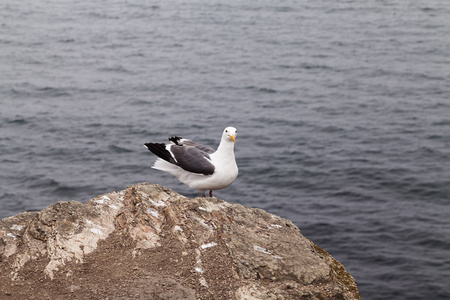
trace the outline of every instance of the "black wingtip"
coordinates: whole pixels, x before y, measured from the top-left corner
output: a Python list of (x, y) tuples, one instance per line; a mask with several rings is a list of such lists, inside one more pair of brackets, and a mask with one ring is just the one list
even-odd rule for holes
[(177, 136), (172, 136), (174, 137), (170, 137), (169, 140), (171, 142), (177, 145), (180, 145), (179, 142), (182, 138)]
[(161, 158), (171, 163), (176, 164), (176, 162), (173, 158), (170, 152), (166, 149), (166, 145), (162, 143), (147, 143), (143, 145), (146, 146), (149, 151)]

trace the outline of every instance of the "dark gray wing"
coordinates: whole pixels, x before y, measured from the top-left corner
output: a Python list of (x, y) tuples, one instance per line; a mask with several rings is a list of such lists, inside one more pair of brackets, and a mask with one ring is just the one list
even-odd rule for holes
[(191, 146), (196, 148), (200, 150), (209, 154), (211, 154), (215, 152), (216, 150), (211, 147), (205, 145), (199, 144), (191, 140), (182, 138), (180, 137), (175, 136), (170, 138), (168, 140), (174, 144), (181, 146)]
[(215, 168), (211, 162), (209, 158), (210, 158), (207, 152), (203, 151), (197, 147), (193, 146), (183, 145), (171, 145), (170, 150), (174, 157), (177, 165), (187, 171), (200, 174), (209, 175), (213, 175)]

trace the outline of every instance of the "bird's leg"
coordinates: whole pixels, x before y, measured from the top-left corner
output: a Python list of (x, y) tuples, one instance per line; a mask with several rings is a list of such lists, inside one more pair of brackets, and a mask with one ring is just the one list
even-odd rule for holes
[(212, 190), (210, 190), (209, 195), (209, 197), (213, 197), (212, 192)]
[(206, 198), (205, 191), (202, 191), (202, 195), (203, 199), (205, 196)]

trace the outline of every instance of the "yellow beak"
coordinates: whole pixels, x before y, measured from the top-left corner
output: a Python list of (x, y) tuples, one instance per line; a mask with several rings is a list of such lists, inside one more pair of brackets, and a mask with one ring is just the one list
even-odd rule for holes
[(233, 135), (229, 135), (233, 142), (235, 142), (235, 136)]

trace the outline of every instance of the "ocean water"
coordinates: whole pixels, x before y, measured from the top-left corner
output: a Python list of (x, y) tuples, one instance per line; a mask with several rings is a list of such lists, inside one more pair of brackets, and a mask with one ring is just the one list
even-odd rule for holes
[(355, 278), (363, 299), (449, 299), (450, 256), (450, 5), (447, 0), (337, 1), (326, 0), (304, 1), (277, 0), (237, 1), (232, 0), (148, 1), (25, 0), (21, 1), (0, 1), (0, 218), (31, 210), (40, 210), (57, 201), (86, 201), (100, 194), (141, 182), (161, 183), (189, 197), (200, 196), (199, 192), (188, 188), (169, 175), (150, 168), (155, 157), (142, 146), (147, 142), (165, 142), (168, 136), (177, 135), (216, 147), (225, 126), (236, 126), (239, 132), (235, 147), (240, 174), (233, 185), (214, 194), (225, 201), (263, 209), (293, 221), (305, 235), (338, 259)]

